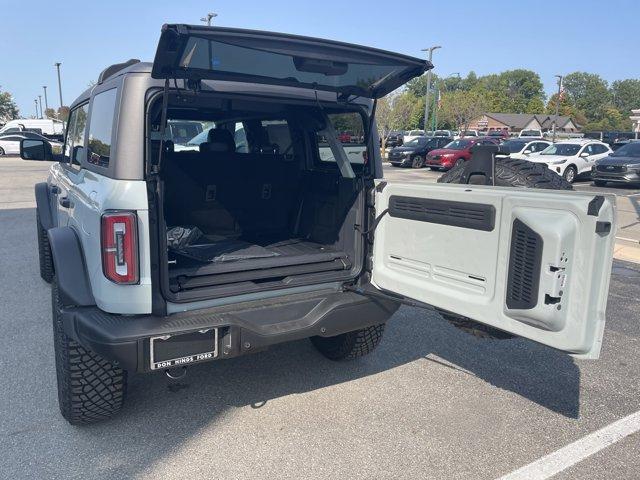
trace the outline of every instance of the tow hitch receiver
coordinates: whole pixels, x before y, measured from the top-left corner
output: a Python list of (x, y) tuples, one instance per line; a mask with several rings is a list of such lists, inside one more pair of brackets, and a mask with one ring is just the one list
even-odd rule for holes
[(165, 335), (150, 338), (150, 366), (151, 370), (175, 368), (201, 362), (213, 360), (218, 357), (218, 328), (211, 328), (191, 332), (172, 335)]

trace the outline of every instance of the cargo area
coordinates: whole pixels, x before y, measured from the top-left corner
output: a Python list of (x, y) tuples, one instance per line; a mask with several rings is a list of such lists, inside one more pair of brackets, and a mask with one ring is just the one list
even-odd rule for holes
[[(362, 235), (356, 230), (364, 215), (363, 175), (365, 161), (364, 132), (353, 127), (344, 147), (353, 159), (354, 178), (346, 178), (340, 171), (324, 138), (318, 132), (322, 112), (266, 103), (243, 103), (241, 111), (233, 102), (223, 102), (222, 107), (200, 112), (197, 121), (180, 109), (169, 110), (172, 140), (165, 141), (160, 177), (162, 181), (162, 215), (166, 235), (161, 246), (166, 262), (166, 292), (173, 301), (184, 301), (302, 285), (347, 280), (358, 273), (362, 265)], [(360, 112), (329, 114), (331, 121), (362, 123)], [(184, 130), (199, 134), (186, 141)]]

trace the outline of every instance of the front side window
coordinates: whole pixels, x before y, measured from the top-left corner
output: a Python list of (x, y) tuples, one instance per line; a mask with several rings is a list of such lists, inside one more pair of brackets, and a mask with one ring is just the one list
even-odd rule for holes
[(444, 148), (458, 150), (464, 150), (469, 147), (474, 143), (470, 140), (458, 139), (460, 140), (455, 140), (446, 145)]
[(580, 145), (574, 144), (554, 144), (556, 145), (551, 145), (544, 150), (541, 154), (542, 155), (574, 156), (577, 155), (580, 149)]
[(114, 88), (96, 95), (93, 100), (90, 125), (89, 130), (88, 155), (88, 163), (102, 167), (108, 167), (111, 154), (112, 132), (116, 101), (116, 97), (117, 89)]
[(85, 153), (85, 146), (84, 148), (86, 127), (88, 115), (88, 103), (76, 108), (70, 112), (68, 123), (66, 140), (63, 152), (64, 157), (64, 161), (71, 165), (79, 166)]

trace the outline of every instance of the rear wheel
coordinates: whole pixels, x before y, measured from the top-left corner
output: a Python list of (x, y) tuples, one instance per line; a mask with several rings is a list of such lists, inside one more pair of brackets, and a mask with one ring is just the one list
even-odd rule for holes
[(574, 182), (576, 178), (577, 174), (576, 168), (572, 166), (568, 166), (565, 170), (563, 174), (563, 178), (570, 184)]
[(331, 337), (311, 337), (312, 344), (326, 357), (332, 360), (352, 360), (370, 353), (378, 346), (382, 339), (385, 327), (385, 324), (381, 324)]
[(54, 270), (50, 245), (47, 232), (42, 225), (39, 214), (36, 212), (37, 243), (38, 242), (40, 277), (47, 283), (51, 283), (54, 274)]
[[(495, 160), (495, 185), (500, 186), (523, 187), (546, 189), (573, 190), (572, 185), (559, 175), (543, 165), (523, 160), (506, 158)], [(474, 321), (474, 320), (443, 310), (437, 309), (441, 316), (457, 328), (478, 337), (483, 338), (505, 339), (512, 338), (511, 334)], [(460, 164), (444, 174), (438, 179), (438, 183), (460, 183), (465, 164)]]
[(419, 155), (417, 155), (413, 157), (412, 162), (412, 168), (418, 169), (423, 167), (424, 165), (424, 158)]
[(85, 348), (66, 335), (64, 331), (61, 310), (62, 306), (59, 295), (57, 282), (54, 276), (52, 284), (52, 309), (54, 341), (59, 407), (64, 418), (73, 425), (80, 425), (93, 423), (105, 420), (109, 418), (121, 409), (125, 399), (127, 383), (127, 372), (110, 363), (95, 353)]
[(0, 147), (0, 156), (1, 156), (5, 155), (5, 151)]
[(453, 168), (458, 167), (464, 164), (464, 159), (462, 158), (458, 158), (455, 163)]

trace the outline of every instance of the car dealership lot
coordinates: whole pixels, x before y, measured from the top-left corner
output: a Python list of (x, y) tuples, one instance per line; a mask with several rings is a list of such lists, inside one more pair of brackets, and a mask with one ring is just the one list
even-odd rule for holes
[[(131, 378), (129, 394), (132, 398), (120, 415), (107, 423), (81, 428), (69, 426), (57, 412), (48, 285), (38, 278), (35, 238), (33, 184), (45, 178), (49, 164), (2, 157), (0, 167), (0, 253), (0, 322), (6, 343), (0, 353), (0, 441), (4, 454), (0, 460), (3, 478), (450, 478), (479, 479), (500, 477), (640, 409), (639, 323), (640, 267), (616, 261), (610, 290), (607, 331), (600, 361), (576, 361), (554, 351), (523, 340), (481, 340), (458, 331), (433, 313), (428, 315), (404, 306), (390, 323), (381, 347), (369, 357), (350, 363), (334, 363), (322, 358), (306, 340), (245, 357), (191, 367), (186, 378), (175, 383), (158, 374)], [(561, 473), (557, 478), (636, 478), (640, 467), (640, 434), (636, 433)], [(638, 239), (638, 194), (627, 188), (596, 189), (582, 182), (576, 188), (618, 194), (619, 238)], [(388, 178), (434, 181), (442, 173), (420, 170), (386, 168)]]

